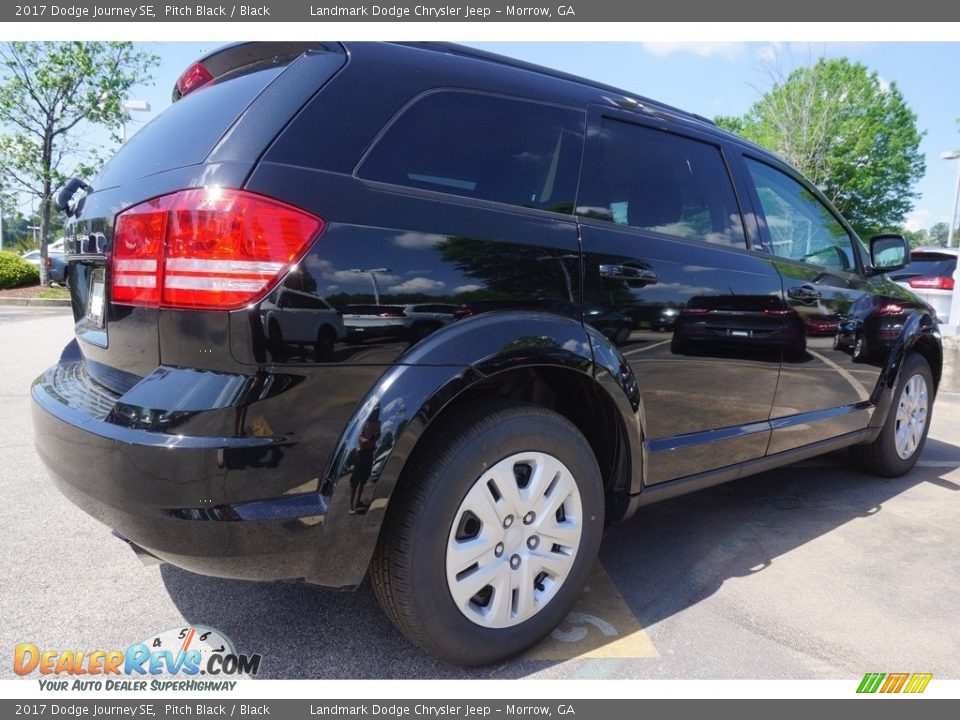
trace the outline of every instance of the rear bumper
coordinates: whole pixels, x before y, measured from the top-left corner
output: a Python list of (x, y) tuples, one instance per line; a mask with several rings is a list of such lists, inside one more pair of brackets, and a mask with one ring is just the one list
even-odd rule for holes
[[(63, 360), (34, 381), (32, 411), (37, 451), (63, 494), (79, 507), (155, 557), (201, 574), (254, 580), (305, 579), (333, 585), (352, 585), (354, 577), (339, 578), (336, 565), (324, 563), (320, 534), (328, 506), (318, 487), (292, 486), (305, 470), (294, 445), (282, 438), (194, 436), (146, 430), (118, 424), (115, 408), (120, 399), (88, 378), (81, 361)], [(319, 473), (316, 467), (309, 469), (315, 478)]]

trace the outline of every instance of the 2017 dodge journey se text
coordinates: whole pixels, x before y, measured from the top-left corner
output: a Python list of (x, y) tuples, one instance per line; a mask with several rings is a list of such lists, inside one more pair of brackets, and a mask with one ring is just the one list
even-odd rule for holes
[(89, 187), (72, 181), (57, 200), (69, 217), (66, 240), (76, 337), (32, 388), (37, 447), (63, 494), (145, 554), (199, 573), (252, 580), (298, 579), (343, 589), (357, 586), (368, 573), (385, 612), (409, 638), (443, 659), (462, 664), (493, 663), (526, 649), (557, 627), (582, 591), (606, 526), (629, 517), (643, 505), (846, 446), (856, 464), (881, 476), (909, 472), (923, 448), (942, 365), (939, 333), (932, 308), (885, 275), (910, 263), (903, 237), (879, 234), (864, 244), (820, 192), (786, 163), (695, 115), (608, 86), (452, 44), (248, 43), (222, 47), (186, 70), (174, 91), (174, 103), (128, 142)]

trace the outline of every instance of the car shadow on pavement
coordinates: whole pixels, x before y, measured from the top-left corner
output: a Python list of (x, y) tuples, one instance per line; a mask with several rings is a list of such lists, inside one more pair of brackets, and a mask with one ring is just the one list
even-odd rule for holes
[[(690, 607), (713, 594), (727, 580), (764, 571), (776, 558), (856, 519), (878, 514), (885, 502), (919, 484), (929, 481), (948, 491), (960, 491), (960, 486), (942, 476), (960, 465), (960, 448), (929, 438), (922, 461), (936, 466), (936, 470), (921, 468), (899, 479), (881, 479), (847, 468), (844, 452), (744, 479), (641, 509), (633, 519), (610, 529), (601, 551), (601, 562), (642, 626), (648, 627)], [(382, 613), (367, 580), (356, 592), (340, 592), (296, 582), (259, 583), (204, 577), (165, 564), (160, 571), (170, 596), (187, 622), (216, 628), (232, 639), (239, 652), (263, 655), (259, 678), (448, 678), (521, 677), (553, 665), (555, 661), (512, 661), (499, 666), (471, 670), (453, 667), (428, 655), (405, 639)]]
[(725, 581), (762, 572), (780, 557), (856, 519), (878, 515), (886, 502), (918, 485), (929, 483), (952, 493), (960, 491), (960, 485), (944, 476), (960, 467), (960, 447), (929, 438), (919, 467), (899, 478), (879, 478), (852, 467), (845, 450), (640, 509), (631, 520), (609, 530), (600, 557), (643, 627), (648, 627), (690, 607), (716, 592)]

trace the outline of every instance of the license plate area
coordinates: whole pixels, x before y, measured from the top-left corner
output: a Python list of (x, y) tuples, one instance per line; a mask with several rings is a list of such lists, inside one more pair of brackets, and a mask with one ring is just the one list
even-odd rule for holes
[(91, 272), (87, 297), (86, 318), (88, 325), (94, 328), (103, 330), (105, 326), (105, 269), (101, 267), (97, 267)]

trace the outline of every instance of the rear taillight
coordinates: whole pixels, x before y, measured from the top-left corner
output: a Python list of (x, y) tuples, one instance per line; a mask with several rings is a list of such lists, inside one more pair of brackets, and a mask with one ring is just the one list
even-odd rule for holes
[(185, 96), (191, 92), (205, 85), (213, 80), (213, 76), (201, 63), (197, 62), (186, 69), (177, 80), (177, 87), (181, 97)]
[(48, 256), (47, 256), (44, 263), (46, 268), (52, 268), (53, 263), (52, 262), (52, 258)]
[(150, 200), (125, 210), (117, 216), (111, 259), (111, 299), (118, 304), (225, 310), (235, 309), (259, 300), (271, 289), (323, 229), (322, 220), (302, 210), (271, 199), (244, 191), (212, 188), (186, 190)]
[(383, 318), (396, 318), (405, 317), (405, 313), (399, 312), (393, 311), (395, 312), (382, 312), (378, 314), (378, 317)]
[(877, 315), (900, 315), (904, 313), (905, 309), (902, 305), (894, 303), (887, 303), (879, 306), (876, 312)]
[(953, 277), (934, 276), (922, 276), (912, 278), (907, 281), (910, 287), (917, 289), (929, 289), (954, 290), (954, 281)]

